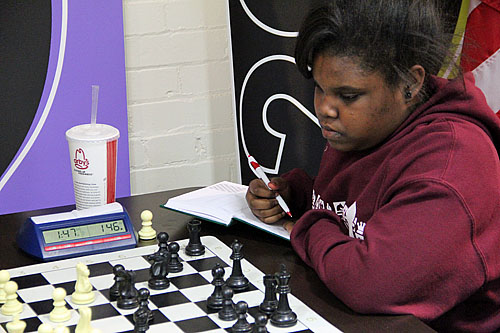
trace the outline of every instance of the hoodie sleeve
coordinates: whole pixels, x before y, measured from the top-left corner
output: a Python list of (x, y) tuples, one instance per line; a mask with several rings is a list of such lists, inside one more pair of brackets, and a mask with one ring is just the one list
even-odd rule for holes
[(309, 177), (305, 171), (301, 169), (296, 168), (282, 175), (281, 177), (288, 181), (291, 191), (291, 196), (289, 205), (291, 210), (292, 215), (298, 217), (302, 215), (305, 211), (311, 207), (312, 198), (313, 178)]
[(466, 298), (485, 282), (485, 271), (482, 260), (471, 239), (474, 229), (472, 216), (459, 194), (444, 182), (430, 179), (406, 183), (384, 204), (375, 213), (366, 223), (363, 240), (351, 238), (342, 231), (342, 223), (337, 215), (327, 210), (311, 210), (305, 213), (294, 227), (291, 236), (292, 245), (301, 258), (314, 269), (329, 289), (350, 308), (361, 313), (412, 314), (425, 321), (429, 321), (441, 315)]

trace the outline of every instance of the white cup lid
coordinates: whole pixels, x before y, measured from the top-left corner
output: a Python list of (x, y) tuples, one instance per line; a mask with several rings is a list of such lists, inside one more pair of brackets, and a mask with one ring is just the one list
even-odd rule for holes
[(69, 140), (88, 141), (86, 142), (99, 141), (111, 141), (119, 138), (119, 130), (112, 126), (105, 124), (84, 124), (75, 126), (66, 131), (66, 139)]

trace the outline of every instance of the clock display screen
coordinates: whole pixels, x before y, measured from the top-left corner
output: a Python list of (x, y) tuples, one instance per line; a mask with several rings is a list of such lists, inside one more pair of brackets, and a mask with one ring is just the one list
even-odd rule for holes
[(56, 243), (57, 242), (77, 240), (99, 236), (105, 236), (125, 232), (126, 230), (123, 220), (114, 220), (116, 221), (111, 221), (99, 223), (69, 227), (44, 231), (42, 233), (46, 244)]

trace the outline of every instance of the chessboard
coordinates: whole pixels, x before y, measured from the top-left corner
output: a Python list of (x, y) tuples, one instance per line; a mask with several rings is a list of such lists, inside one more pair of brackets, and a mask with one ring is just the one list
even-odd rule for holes
[[(25, 332), (36, 332), (40, 324), (49, 322), (54, 328), (61, 324), (50, 322), (49, 314), (54, 307), (52, 296), (54, 289), (60, 287), (66, 290), (67, 307), (71, 313), (71, 318), (62, 324), (74, 332), (79, 319), (78, 305), (71, 302), (71, 295), (75, 289), (77, 263), (84, 263), (90, 271), (89, 280), (96, 295), (95, 300), (87, 305), (92, 311), (92, 327), (100, 330), (104, 333), (119, 332), (134, 332), (134, 324), (133, 315), (136, 309), (125, 310), (118, 307), (116, 301), (110, 301), (110, 288), (114, 283), (113, 267), (118, 264), (135, 272), (135, 285), (136, 289), (147, 288), (151, 264), (146, 258), (158, 250), (158, 244), (131, 249), (27, 266), (8, 270), (12, 281), (18, 284), (18, 299), (24, 306), (19, 318), (27, 324)], [(185, 254), (185, 249), (188, 244), (188, 240), (177, 241), (181, 249), (178, 254), (183, 265), (182, 271), (177, 273), (169, 273), (170, 284), (168, 288), (163, 290), (150, 290), (149, 307), (154, 319), (149, 326), (148, 332), (229, 332), (237, 320), (225, 321), (219, 319), (217, 312), (207, 307), (207, 298), (214, 292), (212, 268), (218, 263), (225, 269), (225, 278), (231, 274), (231, 249), (215, 237), (205, 236), (200, 239), (207, 250), (200, 256), (190, 256)], [(266, 327), (269, 332), (341, 332), (293, 295), (293, 291), (288, 296), (289, 307), (297, 314), (297, 323), (291, 327), (282, 328), (274, 326), (269, 322)], [(248, 305), (248, 321), (252, 323), (264, 298), (265, 288), (263, 281), (264, 273), (243, 258), (241, 264), (242, 271), (249, 281), (249, 287), (244, 291), (234, 292), (233, 302), (245, 301)], [(12, 320), (12, 316), (0, 315), (0, 332), (7, 332), (6, 324)]]

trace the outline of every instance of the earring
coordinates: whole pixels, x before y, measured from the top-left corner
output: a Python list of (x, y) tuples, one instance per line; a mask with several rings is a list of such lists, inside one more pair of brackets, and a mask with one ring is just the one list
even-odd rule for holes
[(407, 85), (405, 91), (405, 99), (411, 99), (412, 97), (412, 90), (411, 92), (410, 87), (411, 86)]

